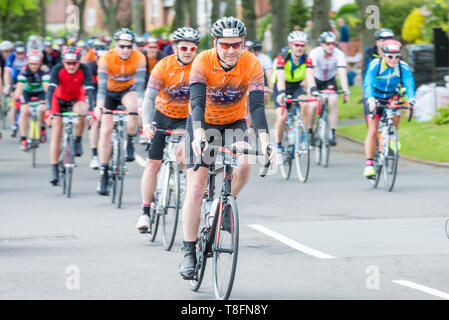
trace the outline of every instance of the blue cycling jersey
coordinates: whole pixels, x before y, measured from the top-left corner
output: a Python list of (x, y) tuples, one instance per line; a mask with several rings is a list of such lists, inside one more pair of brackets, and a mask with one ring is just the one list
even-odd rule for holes
[(392, 68), (388, 66), (384, 60), (380, 58), (376, 58), (371, 61), (364, 79), (364, 91), (366, 99), (373, 98), (389, 98), (395, 91), (399, 83), (401, 82), (405, 88), (408, 99), (415, 98), (415, 82), (409, 66), (404, 61), (400, 61), (396, 66)]
[(26, 58), (22, 59), (17, 59), (17, 58), (14, 52), (8, 56), (8, 57), (6, 61), (5, 67), (8, 67), (12, 69), (11, 76), (14, 81), (16, 81), (19, 74), (22, 68), (26, 65), (27, 65), (27, 60)]

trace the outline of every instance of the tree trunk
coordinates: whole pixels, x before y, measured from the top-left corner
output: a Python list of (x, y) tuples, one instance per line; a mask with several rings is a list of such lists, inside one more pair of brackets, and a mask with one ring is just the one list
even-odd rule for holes
[(140, 35), (143, 33), (142, 30), (142, 9), (143, 11), (142, 5), (142, 1), (140, 0), (133, 0), (132, 5), (132, 24), (133, 28), (136, 33), (136, 34)]
[(120, 5), (121, 0), (100, 0), (100, 4), (105, 14), (106, 20), (106, 24), (110, 35), (112, 36), (117, 30), (117, 15), (118, 9)]
[(237, 17), (236, 0), (226, 0), (226, 5), (225, 16), (227, 17), (234, 16), (232, 17)]
[(5, 7), (5, 11), (3, 13), (1, 17), (1, 24), (0, 28), (1, 32), (1, 38), (4, 39), (8, 39), (9, 29), (9, 13), (11, 2), (11, 0), (7, 0)]
[(270, 0), (272, 11), (272, 56), (276, 56), (281, 50), (285, 45), (289, 31), (288, 29), (289, 27), (288, 21), (289, 11), (288, 13), (289, 1), (287, 0)]
[[(78, 7), (79, 13), (79, 30), (78, 32), (79, 36), (85, 35), (83, 34), (85, 33), (84, 26), (84, 14), (86, 2), (88, 0), (72, 0), (74, 5)], [(40, 0), (42, 1), (44, 0)]]
[(309, 43), (310, 47), (314, 47), (318, 45), (318, 38), (321, 33), (327, 31), (331, 31), (331, 27), (329, 21), (329, 14), (331, 7), (330, 0), (314, 0), (312, 11), (312, 18), (313, 26), (311, 35), (311, 39), (309, 39)]
[(256, 20), (255, 5), (254, 0), (242, 0), (243, 12), (243, 22), (244, 22), (247, 29), (247, 39), (254, 41), (256, 40)]
[(221, 0), (213, 0), (212, 3), (211, 20), (211, 25), (213, 25), (220, 17), (220, 12)]
[(189, 26), (195, 29), (197, 29), (198, 25), (197, 24), (197, 0), (189, 0), (188, 4), (189, 20)]
[[(366, 47), (374, 45), (375, 42), (374, 35), (375, 30), (380, 28), (379, 24), (380, 6), (380, 0), (355, 0), (358, 6), (358, 10), (359, 18), (361, 22), (358, 26), (360, 37), (362, 41), (362, 49), (363, 51)], [(368, 11), (367, 8), (369, 6), (373, 6), (368, 8)], [(376, 10), (376, 6), (377, 8), (377, 13)]]
[(176, 29), (184, 26), (185, 24), (185, 11), (184, 4), (185, 0), (175, 0), (174, 8), (175, 10), (175, 14), (173, 22), (171, 29), (171, 32), (175, 31)]

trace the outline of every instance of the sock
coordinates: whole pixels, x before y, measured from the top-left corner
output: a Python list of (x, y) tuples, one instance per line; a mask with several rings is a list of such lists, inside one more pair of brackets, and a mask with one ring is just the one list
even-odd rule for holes
[(75, 142), (78, 143), (80, 143), (82, 138), (81, 136), (76, 136)]
[(135, 134), (128, 134), (128, 141), (132, 142), (134, 137), (137, 135)]
[(52, 169), (53, 173), (54, 171), (58, 171), (58, 164), (52, 164)]
[(21, 141), (27, 140), (26, 139), (26, 137), (25, 136), (21, 136)]
[(94, 156), (98, 156), (98, 149), (96, 148), (92, 148), (92, 155)]
[(42, 126), (41, 127), (41, 131), (45, 131), (46, 129), (46, 127)]
[(278, 148), (282, 148), (282, 144), (280, 141), (277, 145)]
[(373, 160), (374, 159), (370, 158), (366, 160), (366, 165), (369, 166), (373, 166)]
[(142, 206), (143, 210), (143, 214), (145, 214), (149, 216), (150, 214), (150, 208), (151, 210), (150, 204), (143, 204)]
[(330, 129), (332, 130), (332, 134), (335, 135), (335, 129)]
[(313, 133), (313, 129), (309, 129), (308, 131), (311, 135)]

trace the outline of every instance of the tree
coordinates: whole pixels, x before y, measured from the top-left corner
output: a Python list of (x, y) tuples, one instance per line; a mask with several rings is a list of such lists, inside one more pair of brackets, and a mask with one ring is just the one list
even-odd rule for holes
[(288, 0), (270, 0), (272, 11), (272, 49), (273, 55), (277, 55), (285, 45), (286, 40), (289, 32), (289, 26), (287, 22), (286, 24), (286, 19), (289, 15), (289, 9)]
[(174, 8), (175, 12), (175, 14), (172, 26), (170, 32), (172, 32), (179, 28), (184, 26), (185, 24), (185, 7), (184, 9), (185, 0), (175, 0)]
[(402, 30), (402, 35), (403, 39), (410, 43), (415, 43), (419, 44), (423, 42), (422, 38), (423, 34), (423, 28), (425, 20), (419, 9), (415, 8), (406, 19), (403, 25)]
[(132, 23), (133, 29), (137, 34), (141, 35), (143, 32), (142, 19), (142, 15), (143, 9), (141, 0), (133, 0), (132, 5)]
[(314, 0), (312, 10), (312, 18), (313, 26), (311, 35), (311, 39), (309, 39), (309, 42), (312, 47), (317, 45), (319, 35), (323, 32), (332, 30), (329, 21), (329, 14), (331, 7), (330, 0)]
[(188, 4), (189, 20), (189, 26), (195, 29), (197, 29), (198, 25), (197, 24), (197, 0), (188, 0)]
[(243, 12), (243, 22), (244, 22), (247, 29), (247, 38), (252, 40), (256, 40), (256, 20), (255, 7), (254, 0), (242, 0)]
[[(0, 3), (0, 35), (2, 39), (11, 39), (10, 33), (12, 29), (11, 25), (17, 22), (17, 18), (24, 16), (26, 11), (37, 10), (37, 2), (33, 0), (2, 0)], [(39, 18), (39, 11), (37, 15)]]
[(381, 0), (380, 3), (380, 9), (381, 27), (391, 29), (397, 37), (401, 34), (402, 26), (405, 20), (414, 8), (420, 7), (424, 4), (422, 0)]
[(213, 24), (218, 20), (220, 16), (220, 12), (221, 0), (213, 0), (212, 3), (211, 19), (211, 23)]
[(303, 29), (304, 28), (306, 23), (310, 18), (309, 8), (306, 7), (303, 0), (292, 0), (290, 6), (290, 29), (291, 31), (295, 25), (299, 26)]
[(79, 13), (79, 29), (78, 33), (80, 36), (84, 35), (85, 32), (84, 27), (84, 15), (85, 7), (87, 0), (72, 0), (73, 4), (78, 7)]
[(100, 4), (102, 8), (105, 15), (106, 20), (106, 24), (110, 35), (112, 35), (116, 32), (117, 28), (117, 16), (119, 5), (120, 7), (121, 0), (100, 0)]
[(229, 17), (230, 16), (237, 17), (237, 11), (236, 0), (226, 0), (226, 5), (225, 16)]

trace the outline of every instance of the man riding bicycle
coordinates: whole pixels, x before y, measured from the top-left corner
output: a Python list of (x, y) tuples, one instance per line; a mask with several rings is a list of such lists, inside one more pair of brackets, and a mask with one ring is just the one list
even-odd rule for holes
[(28, 151), (27, 135), (30, 110), (28, 103), (34, 99), (40, 100), (40, 117), (41, 125), (40, 142), (45, 144), (46, 140), (45, 120), (44, 117), (46, 110), (45, 101), (45, 95), (48, 90), (48, 83), (50, 79), (50, 70), (46, 65), (42, 64), (43, 56), (41, 52), (37, 50), (33, 50), (27, 54), (28, 64), (22, 68), (18, 76), (16, 89), (14, 95), (15, 99), (14, 102), (15, 108), (20, 108), (19, 126), (21, 138), (21, 150)]
[[(71, 111), (82, 114), (93, 111), (95, 100), (92, 76), (87, 66), (80, 64), (81, 53), (78, 48), (72, 46), (65, 48), (62, 57), (62, 62), (53, 67), (47, 95), (48, 110), (46, 115)], [(51, 120), (52, 129), (50, 147), (50, 159), (52, 166), (52, 173), (50, 183), (56, 186), (59, 182), (58, 164), (63, 127), (62, 117), (56, 117)], [(81, 141), (86, 122), (84, 117), (79, 117), (78, 122), (75, 127), (76, 138), (75, 141), (75, 156), (81, 156), (83, 152)], [(85, 102), (87, 94), (89, 105)]]
[[(141, 181), (142, 213), (136, 226), (139, 231), (145, 231), (149, 228), (150, 218), (150, 207), (157, 184), (157, 176), (162, 162), (165, 143), (166, 134), (154, 131), (153, 120), (156, 127), (168, 130), (184, 129), (188, 112), (188, 106), (190, 98), (189, 86), (191, 65), (196, 55), (196, 50), (201, 37), (197, 31), (189, 27), (181, 27), (172, 34), (174, 54), (161, 60), (152, 71), (145, 95), (142, 118), (143, 124), (143, 133), (146, 140), (152, 140), (148, 153), (148, 157)], [(183, 143), (177, 145), (178, 163), (182, 162), (180, 170), (184, 165), (184, 160), (182, 154)]]
[[(381, 100), (386, 101), (394, 95), (400, 82), (405, 88), (409, 104), (411, 108), (415, 105), (415, 86), (414, 79), (409, 66), (404, 61), (400, 61), (401, 53), (401, 43), (392, 39), (383, 41), (381, 49), (381, 57), (373, 60), (370, 64), (364, 80), (364, 92), (365, 96), (364, 103), (364, 107), (368, 130), (365, 143), (366, 166), (363, 173), (365, 177), (370, 178), (376, 174), (373, 164), (373, 159), (376, 146), (377, 131), (382, 111), (381, 107), (376, 109), (377, 100)], [(394, 111), (394, 125), (397, 129), (400, 121), (400, 109)], [(373, 119), (369, 116), (374, 113)]]
[[(344, 94), (344, 99), (346, 103), (349, 99), (350, 93), (348, 86), (348, 82), (346, 66), (347, 66), (345, 54), (339, 49), (335, 47), (337, 42), (335, 34), (331, 32), (323, 32), (319, 38), (320, 46), (315, 48), (309, 53), (309, 57), (311, 60), (311, 64), (307, 71), (313, 78), (311, 88), (315, 87), (319, 90), (333, 90), (337, 91), (336, 75), (338, 74)], [(334, 146), (337, 144), (335, 134), (335, 130), (338, 123), (338, 111), (337, 107), (338, 97), (336, 94), (329, 97), (329, 102), (330, 110), (329, 115), (331, 131), (330, 133), (329, 140), (330, 145)]]
[(395, 33), (391, 30), (386, 28), (382, 28), (375, 31), (374, 35), (375, 41), (375, 45), (366, 48), (363, 57), (362, 70), (361, 74), (363, 79), (365, 78), (368, 67), (371, 61), (375, 59), (380, 57), (381, 53), (381, 49), (383, 41), (386, 40), (393, 39)]
[[(200, 156), (212, 139), (219, 144), (231, 145), (242, 148), (251, 148), (248, 142), (247, 127), (244, 119), (247, 112), (247, 99), (255, 128), (259, 134), (262, 151), (268, 156), (267, 150), (271, 149), (270, 161), (276, 158), (276, 152), (271, 147), (264, 107), (264, 73), (260, 62), (255, 55), (243, 49), (246, 32), (246, 27), (242, 21), (233, 17), (225, 17), (216, 21), (211, 29), (211, 34), (214, 39), (214, 48), (202, 52), (194, 60), (190, 74), (190, 113), (187, 119), (186, 130), (187, 189), (182, 211), (185, 255), (179, 266), (179, 271), (183, 279), (192, 279), (195, 274), (196, 255), (195, 250), (200, 219), (200, 210), (202, 201), (208, 182), (208, 167), (210, 163), (206, 163), (202, 157), (198, 171), (193, 171), (194, 159)], [(237, 196), (247, 182), (250, 176), (250, 166), (247, 156), (240, 156), (239, 165), (233, 172), (232, 189), (232, 196)], [(224, 212), (224, 225), (230, 225), (230, 217), (229, 212)]]
[[(17, 78), (22, 68), (27, 64), (25, 43), (19, 41), (15, 43), (15, 44), (13, 53), (9, 55), (6, 61), (4, 73), (4, 79), (3, 90), (5, 95), (8, 96), (13, 92), (14, 92), (17, 81)], [(18, 106), (17, 106), (11, 110), (11, 136), (14, 137), (16, 136), (18, 129), (17, 119)]]
[(116, 110), (119, 105), (123, 105), (130, 113), (130, 117), (127, 126), (128, 136), (126, 161), (135, 161), (135, 153), (134, 138), (138, 131), (139, 125), (138, 108), (142, 103), (144, 95), (146, 68), (145, 56), (137, 50), (132, 48), (135, 40), (135, 34), (127, 28), (123, 28), (115, 33), (114, 38), (116, 42), (116, 47), (110, 50), (101, 57), (98, 62), (98, 81), (97, 104), (97, 115), (101, 114), (104, 108), (107, 110), (101, 116), (101, 120), (100, 135), (98, 149), (100, 165), (100, 180), (97, 186), (97, 193), (104, 196), (109, 194), (108, 186), (109, 176), (108, 178), (109, 163), (111, 152), (111, 138), (114, 125), (112, 110)]
[[(287, 112), (283, 112), (282, 105), (285, 105), (285, 96), (289, 95), (296, 99), (307, 99), (307, 94), (303, 86), (303, 80), (306, 79), (308, 87), (312, 89), (312, 93), (317, 93), (316, 87), (311, 87), (313, 78), (311, 74), (306, 72), (307, 66), (311, 67), (311, 61), (305, 52), (305, 48), (307, 43), (307, 34), (301, 31), (292, 31), (287, 37), (289, 49), (282, 54), (278, 55), (275, 61), (275, 68), (273, 74), (272, 80), (274, 84), (273, 97), (276, 114), (276, 122), (275, 127), (277, 135), (278, 163), (282, 163), (282, 154), (283, 150), (282, 141), (286, 123), (288, 117)], [(309, 107), (309, 103), (303, 103), (301, 110), (301, 116), (309, 130), (309, 141), (312, 141), (313, 118), (310, 113)]]

